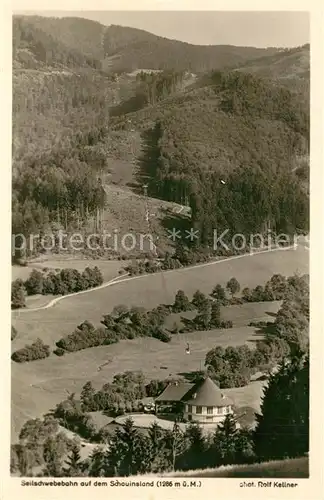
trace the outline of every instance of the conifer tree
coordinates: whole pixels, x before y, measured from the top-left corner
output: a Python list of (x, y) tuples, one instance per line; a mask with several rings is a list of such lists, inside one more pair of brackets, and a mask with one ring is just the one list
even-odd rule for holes
[(220, 315), (220, 305), (218, 301), (214, 301), (212, 304), (211, 309), (211, 314), (210, 327), (214, 328), (218, 328), (220, 325), (221, 320)]
[(178, 422), (175, 422), (173, 426), (172, 431), (166, 431), (165, 438), (166, 448), (168, 449), (169, 463), (173, 472), (176, 468), (176, 465), (178, 457), (183, 454), (186, 449), (187, 443), (184, 434), (181, 430)]
[(187, 296), (185, 294), (183, 290), (179, 290), (176, 294), (175, 299), (173, 306), (173, 311), (176, 312), (182, 312), (187, 311), (191, 309), (191, 305), (189, 300)]
[(95, 399), (95, 395), (96, 393), (90, 380), (83, 387), (81, 393), (80, 398), (82, 405), (82, 410), (85, 411), (96, 411), (97, 409), (97, 404)]
[(257, 426), (254, 435), (255, 452), (260, 460), (281, 459), (301, 456), (308, 452), (309, 446), (309, 361), (308, 357), (304, 360), (300, 357), (296, 357), (292, 361), (283, 363), (276, 374), (271, 375), (262, 399), (261, 412), (257, 416)]
[(207, 298), (200, 290), (197, 290), (193, 295), (192, 303), (194, 307), (198, 310), (200, 310), (204, 305), (208, 299)]
[(134, 427), (134, 423), (131, 418), (127, 418), (121, 429), (119, 428), (116, 430), (110, 441), (109, 448), (106, 456), (105, 475), (110, 476), (125, 476), (134, 475), (147, 472), (150, 466), (150, 449), (147, 438), (138, 430)]
[(217, 300), (221, 305), (226, 305), (226, 293), (224, 288), (219, 284), (217, 284), (214, 288), (211, 294), (211, 296)]
[(64, 475), (65, 475), (69, 477), (78, 477), (83, 475), (82, 467), (82, 463), (79, 446), (76, 443), (72, 448), (70, 453), (65, 463), (68, 466), (63, 468)]
[(193, 469), (202, 468), (207, 466), (207, 457), (206, 453), (207, 449), (207, 445), (205, 437), (204, 438), (202, 427), (197, 423), (190, 423), (187, 428), (185, 435), (188, 441), (188, 448), (181, 462), (182, 468), (189, 469)]
[(211, 321), (212, 313), (212, 308), (210, 300), (206, 300), (202, 305), (199, 310), (199, 314), (197, 316), (195, 320), (197, 324), (197, 326), (201, 328), (206, 330), (209, 329)]
[(230, 464), (235, 463), (236, 451), (236, 440), (237, 434), (236, 423), (234, 418), (232, 414), (227, 414), (224, 420), (218, 427), (214, 435), (214, 449), (219, 464)]

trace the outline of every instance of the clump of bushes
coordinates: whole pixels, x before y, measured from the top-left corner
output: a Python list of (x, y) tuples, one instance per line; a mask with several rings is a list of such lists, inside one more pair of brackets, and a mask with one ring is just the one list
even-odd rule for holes
[(25, 298), (26, 294), (26, 290), (24, 286), (24, 282), (20, 279), (16, 279), (16, 280), (12, 282), (11, 291), (11, 309), (18, 309), (26, 307), (26, 300)]
[(14, 352), (11, 357), (13, 361), (21, 363), (35, 360), (47, 358), (50, 354), (50, 349), (48, 345), (44, 344), (41, 339), (38, 339), (30, 345), (26, 345), (25, 347)]
[(53, 353), (56, 355), (60, 357), (64, 355), (66, 351), (62, 348), (58, 347), (54, 350), (53, 349)]
[(166, 332), (163, 330), (158, 328), (152, 333), (152, 337), (161, 341), (165, 343), (167, 343), (171, 341), (171, 335), (170, 335)]
[(251, 349), (245, 345), (234, 347), (230, 346), (225, 349), (219, 346), (209, 351), (206, 356), (205, 361), (209, 375), (218, 383), (221, 388), (228, 388), (245, 386), (249, 383), (252, 375), (258, 371), (270, 370), (289, 353), (289, 344), (282, 339), (271, 337), (259, 342), (258, 340), (256, 349)]
[[(122, 305), (114, 307), (112, 313), (104, 316), (101, 322), (105, 327), (95, 328), (92, 323), (85, 321), (77, 327), (75, 331), (56, 342), (56, 346), (66, 352), (72, 352), (87, 348), (116, 343), (123, 339), (133, 339), (137, 337), (152, 337), (165, 342), (170, 342), (171, 336), (163, 330), (163, 325), (166, 317), (169, 313), (169, 309), (163, 306), (159, 306), (150, 311), (146, 311), (141, 308), (134, 307), (129, 309), (127, 306)], [(60, 356), (64, 354), (56, 349), (55, 354)]]
[(103, 410), (110, 413), (114, 416), (129, 412), (138, 411), (140, 407), (139, 401), (146, 396), (145, 377), (141, 371), (135, 372), (127, 371), (123, 373), (115, 375), (112, 383), (106, 383), (100, 390), (96, 392), (90, 381), (83, 386), (80, 397), (82, 411), (87, 412)]
[(245, 302), (265, 302), (270, 301), (283, 300), (290, 286), (289, 281), (286, 277), (280, 274), (274, 274), (271, 279), (266, 282), (264, 286), (258, 285), (254, 289), (250, 289), (247, 287), (242, 290), (242, 297)]
[(219, 328), (228, 329), (233, 328), (233, 322), (230, 320), (223, 320), (225, 321), (221, 321), (220, 324)]
[(54, 271), (45, 271), (33, 270), (26, 281), (18, 280), (14, 281), (12, 285), (12, 308), (24, 307), (25, 303), (25, 294), (30, 295), (42, 294), (45, 295), (64, 295), (81, 291), (96, 287), (103, 283), (103, 277), (99, 268), (96, 266), (93, 268), (88, 267), (81, 273), (75, 269), (58, 269)]
[(162, 259), (156, 261), (152, 259), (144, 260), (133, 260), (133, 262), (124, 268), (131, 276), (146, 273), (154, 273), (160, 271), (171, 270), (200, 263), (209, 261), (209, 260), (212, 255), (202, 250), (190, 249), (183, 249), (180, 245), (172, 256), (169, 252), (166, 252)]
[(103, 345), (107, 345), (118, 342), (117, 334), (107, 329), (101, 328), (95, 328), (89, 321), (85, 321), (77, 327), (74, 332), (59, 340), (56, 344), (57, 348), (55, 352), (56, 355), (61, 356), (66, 352), (72, 352), (92, 347)]

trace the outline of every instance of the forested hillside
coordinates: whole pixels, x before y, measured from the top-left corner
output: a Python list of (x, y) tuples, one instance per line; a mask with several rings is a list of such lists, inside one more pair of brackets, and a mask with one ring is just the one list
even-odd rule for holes
[(102, 54), (100, 50), (100, 31), (96, 33), (99, 37), (99, 48), (96, 44), (96, 37), (93, 29), (93, 25), (103, 28), (100, 24), (80, 19), (80, 22), (76, 24), (79, 28), (75, 39), (73, 36), (73, 20), (66, 19), (59, 25), (54, 18), (44, 18), (36, 16), (27, 17), (15, 16), (13, 20), (13, 48), (14, 68), (18, 68), (39, 69), (45, 66), (74, 68), (89, 67), (100, 69)]
[[(241, 64), (251, 59), (277, 53), (277, 48), (261, 49), (250, 47), (220, 46), (198, 46), (157, 36), (143, 30), (113, 25), (106, 27), (97, 22), (79, 18), (43, 18), (39, 16), (14, 16), (14, 50), (22, 67), (29, 67), (33, 64), (32, 60), (35, 56), (34, 64), (43, 62), (50, 63), (65, 63), (69, 66), (76, 64), (78, 57), (82, 56), (86, 65), (93, 66), (118, 72), (131, 71), (138, 68), (188, 70), (199, 72), (221, 67)], [(64, 57), (68, 51), (69, 55), (65, 61)]]
[[(205, 244), (211, 237), (213, 227), (238, 231), (246, 234), (250, 231), (262, 231), (266, 222), (270, 221), (275, 230), (289, 233), (297, 228), (306, 229), (308, 224), (308, 201), (296, 172), (303, 158), (307, 158), (309, 150), (309, 113), (307, 107), (298, 102), (295, 95), (285, 88), (244, 73), (215, 73), (210, 76), (210, 85), (164, 101), (159, 105), (129, 115), (133, 124), (145, 128), (149, 122), (151, 130), (145, 133), (146, 143), (145, 153), (141, 163), (143, 175), (149, 178), (152, 195), (191, 206), (193, 219), (204, 236)], [(114, 122), (116, 127), (123, 127), (125, 119), (121, 117)]]
[(141, 30), (116, 26), (110, 26), (105, 33), (104, 45), (106, 57), (114, 58), (112, 63), (114, 68), (126, 71), (133, 70), (137, 68), (165, 69), (186, 70), (197, 72), (202, 72), (213, 69), (232, 66), (263, 55), (276, 53), (278, 49), (259, 49), (251, 47), (219, 46), (198, 46), (156, 36)]
[(310, 75), (309, 61), (310, 45), (307, 44), (303, 46), (291, 49), (284, 49), (272, 55), (268, 55), (249, 61), (240, 70), (248, 72), (257, 74), (257, 75), (273, 79), (275, 78), (283, 80), (286, 79), (290, 79), (297, 76), (302, 79), (308, 80)]
[(309, 46), (289, 51), (225, 46), (196, 46), (155, 36), (144, 31), (116, 26), (105, 27), (99, 23), (77, 18), (49, 18), (17, 16), (13, 23), (13, 233), (44, 232), (62, 227), (66, 229), (80, 228), (106, 204), (101, 182), (109, 182), (109, 174), (118, 168), (120, 159), (125, 161), (128, 177), (134, 186), (148, 182), (150, 196), (191, 206), (193, 225), (200, 230), (200, 244), (209, 245), (212, 227), (228, 228), (237, 232), (263, 231), (269, 221), (276, 232), (291, 232), (308, 229), (309, 83)]

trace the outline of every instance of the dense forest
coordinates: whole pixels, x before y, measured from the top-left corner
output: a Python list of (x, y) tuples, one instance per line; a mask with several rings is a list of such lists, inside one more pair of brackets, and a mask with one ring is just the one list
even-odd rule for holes
[(74, 48), (68, 47), (63, 43), (43, 29), (43, 23), (41, 22), (39, 27), (37, 22), (31, 22), (42, 18), (25, 18), (15, 17), (13, 21), (13, 56), (16, 61), (18, 66), (31, 69), (36, 69), (41, 65), (45, 66), (74, 68), (83, 66), (88, 68), (101, 69), (101, 61), (82, 53)]
[[(145, 31), (133, 28), (112, 25), (107, 27), (97, 22), (79, 18), (43, 18), (39, 16), (14, 16), (15, 41), (14, 47), (19, 49), (19, 63), (24, 67), (33, 67), (36, 61), (44, 63), (48, 57), (47, 62), (55, 64), (67, 63), (73, 67), (82, 53), (86, 65), (120, 72), (133, 70), (139, 68), (187, 70), (200, 72), (222, 67), (246, 63), (248, 60), (277, 53), (278, 49), (274, 48), (262, 49), (251, 47), (219, 46), (199, 46), (157, 36)], [(62, 54), (68, 52), (66, 60), (61, 56), (51, 55), (50, 51), (55, 51), (59, 49)]]
[[(110, 167), (117, 159), (130, 157), (133, 153), (132, 133), (141, 134), (141, 154), (132, 160), (137, 172), (137, 184), (148, 183), (149, 195), (191, 207), (193, 227), (199, 230), (201, 247), (210, 245), (214, 229), (245, 234), (264, 231), (270, 225), (274, 233), (308, 231), (308, 210), (309, 106), (307, 99), (308, 90), (309, 46), (285, 51), (217, 46), (202, 47), (165, 39), (140, 30), (115, 26), (106, 27), (88, 20), (73, 18), (63, 19), (17, 16), (13, 20), (13, 234), (44, 233), (62, 228), (66, 230), (85, 229), (90, 217), (94, 218), (105, 205), (104, 183), (109, 175)], [(131, 59), (131, 70), (136, 69), (135, 75), (130, 75), (104, 63), (110, 57), (120, 65)], [(261, 69), (268, 62), (276, 67), (279, 60), (281, 69), (275, 79), (264, 78)], [(236, 67), (237, 71), (227, 71), (225, 67)], [(197, 77), (190, 71), (202, 71)]]
[(298, 177), (293, 173), (299, 157), (306, 157), (309, 153), (309, 115), (306, 109), (297, 103), (295, 97), (288, 89), (267, 83), (260, 79), (244, 73), (216, 73), (212, 75), (213, 84), (166, 115), (157, 120), (147, 137), (147, 146), (142, 168), (151, 180), (150, 187), (152, 195), (191, 206), (194, 225), (205, 235), (205, 244), (212, 236), (212, 228), (225, 229), (246, 234), (250, 231), (262, 232), (269, 221), (274, 231), (289, 234), (298, 228), (308, 231), (308, 199)]

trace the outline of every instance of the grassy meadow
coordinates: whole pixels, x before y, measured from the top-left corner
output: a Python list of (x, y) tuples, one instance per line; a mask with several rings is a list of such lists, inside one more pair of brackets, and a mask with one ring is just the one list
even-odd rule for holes
[[(115, 345), (93, 348), (57, 357), (53, 355), (46, 359), (23, 364), (12, 363), (12, 437), (14, 441), (25, 420), (41, 415), (67, 396), (68, 392), (79, 392), (85, 382), (91, 380), (96, 388), (112, 378), (114, 374), (128, 370), (143, 370), (148, 379), (165, 377), (200, 369), (203, 365), (207, 351), (216, 346), (240, 345), (246, 342), (252, 346), (257, 337), (255, 329), (247, 326), (252, 319), (265, 319), (278, 308), (278, 303), (264, 303), (229, 307), (223, 314), (234, 322), (234, 328), (227, 330), (215, 330), (175, 335), (170, 343), (166, 344), (151, 338), (141, 338), (123, 341)], [(304, 248), (259, 254), (216, 263), (130, 279), (103, 289), (64, 299), (49, 309), (24, 313), (13, 312), (13, 323), (19, 332), (12, 344), (13, 351), (40, 337), (53, 348), (56, 341), (86, 319), (98, 325), (103, 314), (108, 313), (118, 304), (139, 305), (150, 308), (162, 303), (172, 303), (177, 290), (182, 289), (190, 296), (198, 289), (208, 294), (216, 283), (224, 285), (230, 277), (234, 276), (241, 282), (241, 287), (262, 284), (275, 273), (290, 275), (295, 272), (308, 273), (308, 254)], [(245, 387), (228, 390), (238, 407), (250, 406), (258, 410), (262, 388), (262, 381), (256, 381)], [(184, 353), (188, 341), (192, 354)], [(100, 372), (97, 367), (108, 362)]]

